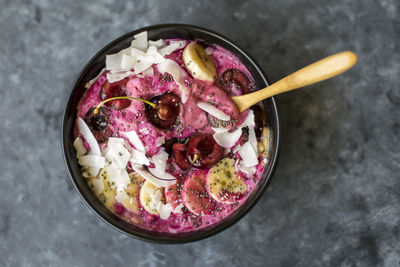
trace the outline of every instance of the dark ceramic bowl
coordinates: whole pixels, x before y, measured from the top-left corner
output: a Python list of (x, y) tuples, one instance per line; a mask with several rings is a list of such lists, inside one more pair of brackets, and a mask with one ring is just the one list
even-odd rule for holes
[(144, 240), (162, 243), (182, 243), (195, 241), (212, 236), (234, 224), (240, 219), (254, 206), (270, 183), (277, 161), (280, 139), (279, 118), (276, 104), (274, 98), (269, 98), (263, 102), (269, 126), (273, 134), (272, 149), (270, 149), (270, 161), (262, 176), (259, 186), (237, 210), (218, 223), (205, 228), (188, 232), (175, 234), (167, 233), (161, 233), (143, 229), (127, 222), (106, 208), (90, 189), (80, 170), (73, 145), (74, 137), (74, 123), (77, 113), (77, 105), (85, 90), (85, 84), (98, 74), (105, 65), (105, 56), (119, 51), (129, 46), (134, 35), (147, 30), (149, 39), (153, 40), (173, 38), (194, 39), (200, 39), (211, 44), (216, 44), (230, 51), (240, 59), (253, 76), (257, 88), (263, 88), (268, 85), (267, 78), (256, 62), (242, 49), (228, 39), (213, 31), (189, 25), (173, 24), (164, 24), (145, 27), (126, 34), (107, 45), (91, 59), (83, 69), (74, 84), (68, 99), (64, 112), (62, 132), (62, 141), (65, 161), (74, 186), (88, 206), (104, 221), (117, 230), (130, 236)]

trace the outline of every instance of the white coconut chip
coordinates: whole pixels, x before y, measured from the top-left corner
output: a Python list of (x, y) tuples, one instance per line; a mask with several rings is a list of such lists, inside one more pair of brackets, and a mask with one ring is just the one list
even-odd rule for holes
[(98, 178), (96, 178), (92, 180), (92, 182), (95, 194), (98, 195), (102, 193), (104, 189), (104, 185), (102, 181)]
[(181, 48), (185, 47), (186, 43), (186, 41), (171, 41), (170, 44), (160, 49), (159, 48), (159, 53), (163, 56), (169, 55), (170, 54), (176, 50)]
[(240, 157), (241, 156), (243, 162), (246, 167), (252, 167), (257, 165), (258, 164), (258, 160), (257, 155), (252, 146), (249, 142), (247, 142), (240, 148), (239, 153)]
[(83, 140), (79, 137), (77, 137), (73, 143), (74, 149), (75, 147), (77, 157), (79, 157), (85, 155), (87, 153), (87, 149), (85, 148), (83, 144)]
[(86, 155), (79, 157), (78, 161), (81, 166), (88, 168), (92, 167), (95, 168), (103, 168), (105, 164), (105, 158), (101, 156), (95, 155)]
[(146, 76), (153, 77), (154, 75), (154, 71), (152, 67), (149, 67), (149, 68), (142, 72), (142, 74)]
[(172, 207), (168, 204), (161, 204), (159, 211), (160, 217), (160, 218), (164, 220), (168, 219), (172, 211)]
[(130, 183), (130, 179), (126, 169), (122, 169), (117, 167), (113, 164), (111, 164), (104, 167), (104, 168), (107, 174), (108, 179), (110, 183), (114, 183), (114, 185), (117, 189), (121, 190), (126, 188), (126, 186)]
[(122, 55), (121, 64), (121, 69), (125, 70), (129, 70), (133, 69), (137, 61), (136, 57), (131, 55), (125, 54)]
[(238, 164), (237, 168), (242, 172), (248, 175), (253, 175), (256, 171), (256, 167), (254, 166), (252, 167), (248, 167), (244, 165), (242, 161)]
[(226, 129), (222, 128), (213, 128), (214, 132), (215, 132), (213, 136), (215, 141), (220, 145), (225, 148), (230, 148), (239, 140), (242, 133), (242, 128), (247, 127), (251, 128), (250, 129), (254, 128), (255, 124), (254, 118), (254, 114), (253, 110), (249, 110), (248, 114), (244, 121), (237, 129), (232, 132), (230, 132)]
[(132, 165), (146, 165), (146, 166), (150, 165), (149, 159), (146, 156), (144, 152), (134, 149), (132, 149), (132, 151), (130, 161)]
[(148, 40), (148, 45), (150, 46), (154, 46), (158, 48), (162, 46), (163, 45), (163, 41), (164, 40), (160, 39), (156, 41)]
[(103, 150), (103, 154), (105, 158), (109, 161), (113, 163), (120, 168), (126, 168), (126, 166), (131, 156), (131, 153), (125, 148), (124, 144), (125, 140), (122, 138), (118, 138), (112, 137), (108, 139), (107, 147)]
[(133, 168), (132, 169), (145, 179), (150, 182), (157, 187), (166, 187), (168, 186), (176, 183), (176, 179), (171, 181), (161, 180), (152, 175), (151, 173), (146, 170), (142, 167), (135, 165), (131, 167)]
[(184, 70), (174, 61), (170, 59), (166, 59), (165, 61), (159, 64), (158, 65), (158, 69), (161, 74), (163, 74), (166, 72), (172, 75), (172, 76), (174, 80), (179, 86), (179, 88), (182, 94), (181, 99), (183, 104), (184, 102), (185, 104), (188, 98), (189, 90), (184, 83), (184, 81), (186, 74)]
[(134, 73), (137, 74), (141, 73), (149, 68), (153, 65), (153, 62), (145, 61), (146, 60), (143, 60), (139, 61), (136, 65), (135, 63), (134, 69)]
[(136, 38), (132, 41), (131, 46), (138, 49), (145, 51), (147, 49), (148, 43), (148, 36), (147, 31), (144, 31), (140, 33), (135, 35), (134, 38)]
[(119, 71), (123, 70), (121, 67), (123, 56), (125, 54), (121, 53), (116, 53), (114, 54), (106, 55), (106, 61), (105, 59), (106, 65), (106, 70), (111, 71)]
[(130, 55), (136, 58), (136, 60), (139, 56), (143, 56), (143, 57), (147, 54), (144, 51), (137, 49), (133, 47), (128, 48), (130, 49)]
[(107, 73), (107, 80), (111, 83), (119, 81), (136, 73), (132, 72), (133, 71), (119, 71), (117, 72), (111, 72)]
[(199, 101), (198, 103), (197, 101), (197, 106), (201, 108), (203, 110), (210, 114), (218, 119), (225, 121), (230, 121), (230, 116), (226, 114), (222, 111), (214, 106), (208, 103)]
[(101, 156), (101, 154), (99, 146), (97, 141), (87, 125), (83, 119), (79, 117), (77, 122), (78, 124), (78, 128), (83, 137), (88, 144), (89, 144), (90, 148), (89, 154), (94, 155)]
[(254, 127), (249, 129), (249, 136), (248, 140), (250, 144), (251, 144), (253, 148), (257, 155), (258, 153), (258, 143), (257, 141)]
[(251, 109), (250, 109), (246, 118), (240, 127), (245, 127), (247, 126), (251, 128), (255, 126), (255, 122), (254, 111)]
[(217, 132), (213, 134), (213, 137), (216, 142), (221, 146), (225, 148), (230, 148), (236, 144), (236, 143), (239, 139), (242, 133), (242, 129), (240, 128), (238, 128), (232, 132)]
[(240, 150), (241, 147), (239, 143), (238, 145), (235, 146), (232, 150), (233, 153), (235, 153)]
[(134, 147), (138, 150), (142, 152), (145, 152), (145, 148), (139, 137), (135, 131), (133, 129), (132, 131), (126, 132), (121, 132), (121, 134), (125, 136)]

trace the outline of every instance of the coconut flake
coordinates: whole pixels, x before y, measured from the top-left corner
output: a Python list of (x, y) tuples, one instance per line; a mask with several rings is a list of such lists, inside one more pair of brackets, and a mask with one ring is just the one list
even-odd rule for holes
[(230, 116), (221, 111), (221, 110), (210, 104), (205, 102), (199, 102), (201, 101), (197, 102), (197, 106), (199, 107), (208, 113), (217, 118), (224, 121), (230, 121)]
[(130, 161), (132, 165), (150, 165), (149, 159), (146, 156), (144, 152), (134, 149), (132, 149), (132, 151)]
[(239, 153), (239, 154), (241, 157), (245, 166), (248, 167), (252, 167), (257, 165), (258, 164), (258, 160), (257, 155), (252, 146), (249, 142), (247, 142), (240, 148)]
[(134, 73), (137, 74), (141, 73), (149, 68), (153, 65), (153, 62), (145, 61), (146, 60), (143, 60), (139, 61), (136, 65), (135, 63), (134, 69)]
[(83, 140), (79, 137), (77, 137), (73, 143), (74, 147), (75, 148), (77, 157), (85, 155), (87, 153), (87, 149), (85, 148), (83, 144)]
[(77, 122), (78, 124), (78, 128), (83, 137), (88, 144), (89, 144), (90, 148), (89, 154), (101, 156), (100, 149), (97, 141), (87, 125), (83, 119), (79, 117)]
[(122, 138), (118, 138), (112, 137), (108, 139), (108, 140), (106, 149), (103, 150), (103, 154), (105, 158), (109, 161), (113, 163), (120, 168), (126, 168), (126, 166), (131, 156), (131, 153), (125, 148), (124, 143), (124, 139)]
[(132, 72), (133, 71), (118, 71), (116, 72), (111, 72), (107, 73), (107, 80), (111, 83), (119, 81), (136, 73)]
[(234, 154), (239, 151), (241, 147), (240, 144), (236, 145), (232, 150), (232, 151)]
[(105, 160), (104, 157), (96, 155), (87, 155), (83, 156), (80, 156), (78, 160), (80, 165), (87, 168), (93, 167), (94, 168), (103, 168), (105, 164)]
[(145, 51), (147, 49), (148, 41), (148, 36), (147, 31), (144, 31), (140, 33), (135, 35), (134, 38), (136, 38), (132, 41), (131, 46), (138, 49)]
[(148, 42), (149, 46), (154, 46), (158, 48), (162, 46), (163, 45), (163, 41), (164, 40), (160, 39), (156, 41), (149, 40)]
[(104, 167), (104, 168), (107, 174), (108, 180), (112, 185), (114, 182), (115, 187), (120, 190), (125, 189), (128, 184), (130, 183), (130, 179), (126, 169), (123, 169), (119, 168), (113, 164), (111, 164)]
[(146, 76), (153, 77), (154, 75), (154, 71), (152, 67), (149, 68), (142, 72), (142, 74)]
[(248, 140), (250, 144), (251, 144), (253, 148), (257, 155), (258, 151), (258, 143), (256, 137), (255, 130), (254, 128), (250, 128), (249, 131), (249, 138)]
[(145, 152), (145, 148), (139, 137), (136, 132), (137, 131), (131, 130), (133, 131), (125, 132), (121, 132), (124, 136), (128, 138), (129, 142), (138, 150), (142, 152)]
[(243, 161), (241, 161), (238, 165), (238, 169), (242, 172), (248, 175), (252, 175), (256, 172), (256, 168), (255, 166), (251, 167), (248, 167), (243, 164)]
[(131, 55), (124, 54), (122, 55), (121, 64), (121, 69), (125, 70), (129, 70), (133, 69), (135, 65), (137, 62), (136, 57)]
[(239, 139), (242, 133), (242, 129), (240, 128), (238, 128), (232, 132), (224, 132), (214, 133), (213, 137), (216, 142), (221, 146), (225, 148), (230, 148), (236, 144), (236, 143)]
[(124, 54), (122, 53), (118, 53), (114, 54), (106, 55), (106, 61), (105, 59), (106, 65), (106, 69), (110, 71), (119, 71), (123, 70), (121, 68), (122, 59)]
[(160, 218), (164, 220), (168, 219), (172, 211), (172, 207), (168, 204), (161, 204), (159, 211), (160, 217)]
[(249, 126), (247, 127), (253, 128), (255, 126), (255, 122), (254, 111), (251, 109), (250, 109), (246, 117), (246, 118), (240, 127), (244, 127)]
[(162, 56), (165, 56), (170, 54), (176, 50), (185, 47), (186, 43), (186, 41), (170, 41), (170, 44), (160, 49), (159, 51)]
[(176, 179), (172, 180), (162, 180), (154, 176), (149, 172), (142, 167), (136, 165), (131, 168), (145, 179), (150, 182), (157, 187), (166, 187), (168, 186), (176, 183)]
[(158, 69), (161, 74), (163, 74), (166, 72), (172, 75), (172, 76), (174, 80), (179, 86), (179, 88), (182, 94), (181, 99), (183, 104), (184, 102), (185, 104), (188, 98), (189, 90), (184, 83), (184, 79), (186, 75), (185, 71), (174, 61), (170, 59), (166, 59), (165, 61), (159, 64), (158, 65)]

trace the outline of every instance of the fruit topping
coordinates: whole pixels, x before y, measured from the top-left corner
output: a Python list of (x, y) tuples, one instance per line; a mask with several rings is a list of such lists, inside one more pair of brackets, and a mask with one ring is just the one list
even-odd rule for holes
[(207, 177), (207, 188), (209, 193), (212, 198), (219, 202), (228, 203), (234, 203), (241, 198), (246, 191), (247, 187), (243, 180), (242, 180), (236, 175), (235, 164), (235, 160), (228, 158), (224, 158), (209, 170)]
[(159, 215), (160, 208), (164, 201), (164, 198), (162, 192), (162, 187), (157, 187), (150, 182), (146, 180), (143, 185), (140, 191), (139, 196), (140, 203), (145, 210), (150, 213), (155, 215)]
[[(212, 166), (216, 163), (222, 158), (223, 154), (223, 148), (215, 142), (214, 137), (210, 134), (196, 134), (190, 138), (187, 144), (187, 156), (190, 162), (194, 161), (193, 166), (200, 168), (208, 168)], [(198, 159), (196, 160), (194, 159), (197, 154)]]
[[(103, 101), (104, 100), (115, 97), (120, 97), (127, 96), (126, 89), (126, 85), (129, 79), (125, 77), (125, 79), (112, 83), (108, 82), (108, 81), (103, 84), (100, 96)], [(130, 100), (126, 99), (117, 99), (104, 103), (104, 104), (111, 109), (120, 110), (127, 108), (130, 104)]]
[(107, 139), (113, 135), (113, 130), (111, 126), (109, 121), (110, 119), (110, 111), (104, 108), (102, 108), (98, 109), (98, 113), (94, 112), (96, 108), (91, 108), (86, 114), (84, 119), (94, 136), (98, 142), (102, 142), (107, 140)]
[(227, 69), (221, 76), (220, 81), (219, 81), (222, 87), (231, 94), (235, 95), (239, 95), (236, 92), (240, 89), (242, 94), (246, 94), (253, 90), (254, 86), (254, 85), (250, 80), (246, 74), (241, 71), (237, 69)]
[(187, 69), (195, 79), (196, 79), (208, 82), (213, 82), (216, 77), (216, 69), (214, 64), (210, 57), (207, 54), (203, 46), (195, 42), (192, 42), (184, 49), (183, 54), (183, 60)]
[(169, 128), (174, 125), (176, 121), (180, 111), (180, 101), (179, 97), (172, 93), (166, 93), (155, 97), (149, 100), (157, 106), (154, 108), (150, 106), (146, 106), (146, 110), (147, 116), (151, 123), (157, 127), (164, 129)]
[(166, 203), (170, 203), (168, 204), (174, 209), (178, 207), (180, 203), (179, 202), (180, 198), (181, 199), (180, 193), (182, 189), (183, 185), (182, 183), (176, 183), (165, 188), (165, 193)]
[(211, 214), (215, 211), (216, 205), (215, 201), (209, 197), (208, 193), (206, 189), (206, 182), (205, 178), (206, 172), (203, 170), (198, 170), (190, 176), (190, 178), (185, 181), (182, 191), (182, 197), (184, 205), (188, 208), (188, 210), (197, 215), (207, 215)]
[(182, 170), (186, 170), (190, 168), (190, 162), (187, 157), (187, 148), (185, 144), (180, 143), (176, 143), (172, 145), (173, 155), (175, 159), (175, 160), (178, 165)]

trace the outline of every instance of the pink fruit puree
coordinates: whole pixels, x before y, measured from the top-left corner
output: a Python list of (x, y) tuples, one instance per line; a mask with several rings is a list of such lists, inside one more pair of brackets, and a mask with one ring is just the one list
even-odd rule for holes
[[(110, 109), (111, 115), (109, 122), (114, 132), (113, 136), (120, 137), (120, 132), (136, 131), (145, 147), (147, 157), (151, 157), (162, 148), (155, 144), (162, 139), (168, 140), (172, 138), (190, 137), (193, 133), (214, 133), (208, 122), (206, 113), (196, 105), (197, 101), (217, 103), (218, 108), (222, 110), (227, 114), (232, 114), (233, 104), (226, 92), (217, 85), (219, 77), (227, 69), (238, 69), (245, 73), (251, 78), (250, 74), (241, 62), (229, 52), (218, 46), (208, 48), (211, 52), (211, 57), (217, 69), (217, 79), (213, 85), (194, 79), (187, 73), (185, 83), (190, 90), (190, 94), (187, 102), (181, 105), (179, 119), (180, 123), (172, 129), (159, 129), (152, 125), (146, 116), (144, 103), (137, 101), (132, 101), (129, 107), (119, 111)], [(256, 187), (259, 181), (266, 162), (265, 154), (258, 156), (259, 163), (256, 167), (256, 173), (249, 177), (238, 170), (238, 175), (244, 180), (248, 188), (246, 194), (233, 204), (217, 203), (216, 212), (208, 215), (196, 215), (184, 208), (181, 214), (172, 212), (168, 219), (162, 220), (159, 216), (150, 214), (138, 204), (138, 211), (134, 213), (125, 208), (122, 204), (117, 202), (114, 206), (114, 212), (136, 225), (143, 228), (161, 232), (169, 232), (173, 233), (184, 232), (206, 227), (217, 223), (229, 215), (241, 205)], [(153, 64), (154, 76), (138, 77), (134, 75), (130, 77), (126, 87), (128, 96), (150, 100), (149, 99), (170, 91), (180, 97), (181, 93), (178, 86), (170, 76), (160, 75), (156, 64)], [(87, 112), (101, 102), (100, 95), (101, 88), (107, 80), (105, 72), (85, 93), (78, 106), (78, 117), (85, 119)], [(199, 169), (192, 168), (186, 172), (180, 169), (176, 163), (171, 153), (167, 162), (166, 171), (176, 177), (179, 184), (187, 180), (190, 175)], [(174, 52), (166, 57), (175, 61), (186, 71), (182, 58), (183, 48)], [(241, 123), (247, 115), (248, 110), (239, 115), (237, 125)], [(101, 149), (105, 148), (106, 142), (99, 143)], [(233, 158), (240, 158), (239, 154), (235, 151)], [(76, 126), (76, 136), (81, 136)], [(232, 93), (236, 95), (241, 94), (240, 90)], [(183, 201), (178, 199), (174, 206)], [(127, 169), (131, 171), (129, 162)]]

